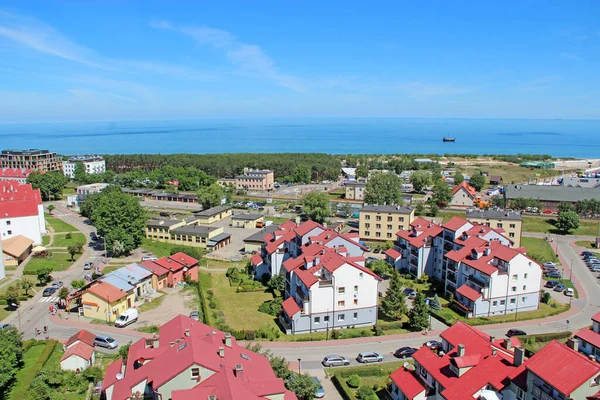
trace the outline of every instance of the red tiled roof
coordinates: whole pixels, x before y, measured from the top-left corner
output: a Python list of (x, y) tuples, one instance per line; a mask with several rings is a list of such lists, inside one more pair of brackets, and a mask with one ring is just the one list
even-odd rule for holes
[(98, 284), (96, 284), (87, 289), (87, 291), (108, 302), (108, 303), (112, 303), (123, 298), (127, 296), (127, 293), (110, 284), (106, 282), (101, 282)]
[(289, 297), (289, 298), (283, 301), (282, 304), (283, 309), (286, 314), (291, 318), (297, 313), (301, 311), (301, 309), (296, 302), (293, 297)]
[(392, 248), (389, 249), (384, 253), (391, 258), (391, 259), (396, 260), (399, 258), (401, 258), (401, 254), (396, 250)]
[(470, 287), (465, 284), (464, 284), (457, 289), (457, 293), (460, 294), (470, 300), (474, 302), (479, 298), (483, 295), (482, 294), (474, 289)]
[(38, 206), (39, 204), (36, 199), (32, 198), (27, 199), (11, 200), (0, 200), (0, 218), (14, 218), (30, 216), (38, 216)]
[(176, 260), (165, 256), (166, 257), (162, 257), (157, 260), (153, 261), (153, 262), (170, 271), (174, 272), (180, 270), (184, 268), (184, 265), (180, 263)]
[(473, 354), (471, 355), (459, 357), (454, 357), (451, 361), (459, 368), (471, 367), (475, 366), (479, 363), (481, 358), (481, 354)]
[(595, 321), (600, 323), (600, 312), (599, 312), (595, 314), (594, 314), (591, 319), (593, 320), (591, 321)]
[(586, 357), (555, 340), (553, 340), (529, 359), (526, 364), (526, 368), (548, 383), (563, 394), (568, 396), (591, 379), (600, 373), (600, 364), (591, 361)]
[(297, 235), (301, 237), (305, 236), (307, 234), (311, 231), (316, 228), (320, 228), (324, 230), (326, 229), (321, 225), (311, 220), (308, 220), (294, 229)]
[(91, 360), (94, 350), (93, 346), (91, 346), (83, 342), (79, 342), (74, 345), (66, 350), (61, 359), (63, 361), (74, 355), (80, 357), (85, 360)]
[(597, 348), (600, 348), (600, 334), (595, 332), (590, 329), (586, 328), (577, 332), (574, 336), (583, 340), (589, 343), (593, 346)]
[(161, 276), (165, 275), (169, 273), (169, 270), (157, 264), (153, 261), (145, 261), (138, 264), (140, 265), (153, 273), (154, 275)]
[(257, 253), (258, 254), (254, 254), (251, 258), (252, 265), (256, 266), (260, 265), (263, 261), (262, 257)]
[(80, 331), (73, 335), (66, 341), (65, 345), (68, 347), (75, 343), (75, 342), (80, 341), (89, 345), (92, 346), (94, 345), (96, 335), (88, 331), (84, 330), (80, 330)]
[(11, 178), (26, 178), (34, 171), (30, 169), (22, 169), (14, 168), (16, 169), (6, 168), (0, 168), (0, 177)]
[(453, 197), (460, 189), (464, 189), (471, 198), (474, 198), (476, 195), (476, 189), (469, 185), (467, 182), (463, 181), (458, 185), (453, 187), (452, 193)]
[(389, 375), (391, 379), (398, 387), (402, 392), (409, 400), (413, 400), (416, 396), (422, 393), (426, 390), (425, 386), (415, 376), (415, 372), (407, 371), (405, 368), (401, 367)]
[(423, 246), (428, 238), (432, 238), (440, 234), (443, 230), (440, 226), (429, 221), (419, 217), (411, 224), (412, 229), (417, 232), (421, 232), (417, 235), (414, 235), (414, 232), (410, 231), (401, 230), (396, 233), (396, 236), (400, 237), (406, 240), (413, 246), (419, 248)]
[(290, 220), (287, 221), (279, 225), (279, 229), (282, 230), (290, 230), (296, 227), (296, 225), (294, 221)]
[(470, 223), (464, 218), (456, 216), (455, 216), (450, 219), (450, 220), (443, 224), (442, 223), (442, 227), (452, 231), (455, 232), (466, 224)]
[(182, 252), (178, 252), (178, 253), (171, 255), (169, 258), (187, 267), (190, 267), (197, 266), (199, 261), (196, 259)]
[[(265, 242), (267, 243), (266, 247), (267, 253), (271, 254), (277, 250), (282, 243), (292, 241), (296, 235), (291, 231), (287, 231), (277, 238), (275, 237), (276, 231), (274, 235), (267, 235), (265, 238)], [(274, 241), (273, 238), (276, 238)]]

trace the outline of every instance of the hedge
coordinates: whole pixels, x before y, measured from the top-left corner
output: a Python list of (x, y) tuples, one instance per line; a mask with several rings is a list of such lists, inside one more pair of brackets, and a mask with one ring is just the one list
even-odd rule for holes
[[(30, 387), (32, 382), (37, 376), (44, 366), (52, 354), (56, 347), (58, 342), (53, 340), (45, 341), (45, 346), (38, 360), (30, 369), (28, 374), (24, 376), (19, 382), (19, 386), (18, 390), (11, 392), (11, 398), (27, 398), (26, 394)], [(31, 346), (30, 344), (28, 350)]]
[(523, 339), (532, 339), (538, 342), (549, 342), (553, 340), (567, 339), (572, 336), (572, 332), (568, 331), (560, 332), (548, 333), (517, 336), (520, 339), (518, 340), (523, 341)]
[(348, 393), (351, 389), (348, 388), (340, 382), (340, 380), (337, 375), (338, 374), (336, 374), (332, 376), (331, 381), (332, 382), (343, 399), (344, 400), (353, 400), (354, 394), (355, 393)]

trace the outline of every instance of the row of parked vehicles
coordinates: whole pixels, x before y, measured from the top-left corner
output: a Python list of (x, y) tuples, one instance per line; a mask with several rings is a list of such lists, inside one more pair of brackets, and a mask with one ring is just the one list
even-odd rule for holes
[(552, 262), (547, 262), (542, 265), (545, 278), (553, 280), (548, 280), (544, 286), (549, 289), (552, 289), (557, 292), (561, 292), (565, 295), (570, 297), (574, 297), (574, 289), (561, 282), (553, 279), (562, 279), (562, 274), (558, 271), (558, 267)]

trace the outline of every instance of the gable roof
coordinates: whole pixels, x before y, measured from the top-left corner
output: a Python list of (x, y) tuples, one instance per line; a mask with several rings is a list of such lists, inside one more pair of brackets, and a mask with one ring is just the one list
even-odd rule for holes
[(310, 220), (309, 220), (294, 228), (294, 230), (298, 236), (302, 237), (309, 233), (311, 231), (316, 228), (321, 228), (319, 229), (325, 230), (325, 228), (320, 224), (314, 221)]
[(153, 261), (144, 261), (139, 264), (139, 265), (153, 273), (154, 275), (161, 276), (165, 275), (169, 273), (169, 270), (156, 263)]
[(474, 188), (465, 181), (463, 181), (458, 185), (453, 187), (452, 193), (453, 197), (457, 192), (461, 190), (461, 189), (465, 191), (470, 198), (474, 198), (476, 195), (476, 189)]
[(409, 400), (413, 400), (416, 396), (422, 393), (426, 390), (426, 387), (416, 378), (414, 374), (402, 367), (394, 371), (390, 376), (391, 380), (401, 389), (404, 395), (408, 397)]
[(67, 348), (78, 341), (85, 343), (91, 346), (95, 345), (94, 344), (96, 335), (88, 331), (84, 330), (80, 330), (80, 331), (70, 337), (65, 344)]
[(457, 293), (460, 294), (470, 300), (474, 302), (479, 298), (482, 297), (482, 293), (477, 291), (466, 284), (462, 284), (457, 290)]
[(293, 297), (288, 298), (282, 302), (282, 306), (285, 313), (291, 318), (297, 313), (301, 311), (301, 309), (297, 304)]
[(66, 350), (61, 359), (62, 362), (72, 356), (78, 356), (85, 360), (91, 360), (92, 356), (94, 352), (94, 347), (83, 342), (78, 342)]
[(90, 287), (85, 291), (91, 293), (109, 303), (113, 303), (127, 296), (127, 292), (121, 290), (111, 284), (107, 282), (101, 281), (101, 282)]
[(443, 224), (442, 225), (443, 228), (456, 232), (458, 230), (466, 224), (469, 224), (469, 221), (461, 217), (455, 216), (450, 219), (450, 220)]
[[(419, 248), (426, 244), (427, 240), (440, 234), (443, 230), (440, 226), (423, 218), (419, 217), (410, 224), (412, 230), (410, 231), (401, 230), (396, 233), (397, 236), (406, 240), (413, 246)], [(418, 232), (418, 235), (414, 234)]]
[(391, 258), (391, 259), (396, 260), (399, 258), (401, 258), (401, 253), (396, 250), (392, 248), (389, 249), (384, 253)]
[(170, 256), (169, 258), (185, 266), (186, 267), (190, 267), (197, 266), (199, 261), (196, 259), (182, 252), (178, 252)]

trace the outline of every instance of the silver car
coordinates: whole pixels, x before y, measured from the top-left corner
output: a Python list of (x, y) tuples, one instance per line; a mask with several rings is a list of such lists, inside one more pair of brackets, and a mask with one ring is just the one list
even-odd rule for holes
[(324, 358), (322, 362), (322, 365), (326, 367), (349, 365), (351, 361), (344, 357), (337, 355), (329, 355)]
[(111, 337), (110, 336), (102, 335), (97, 335), (95, 339), (94, 344), (96, 346), (102, 347), (110, 349), (116, 349), (118, 346), (118, 342)]
[(384, 357), (380, 354), (375, 352), (363, 352), (358, 354), (357, 359), (358, 362), (363, 363), (378, 362), (382, 362)]

